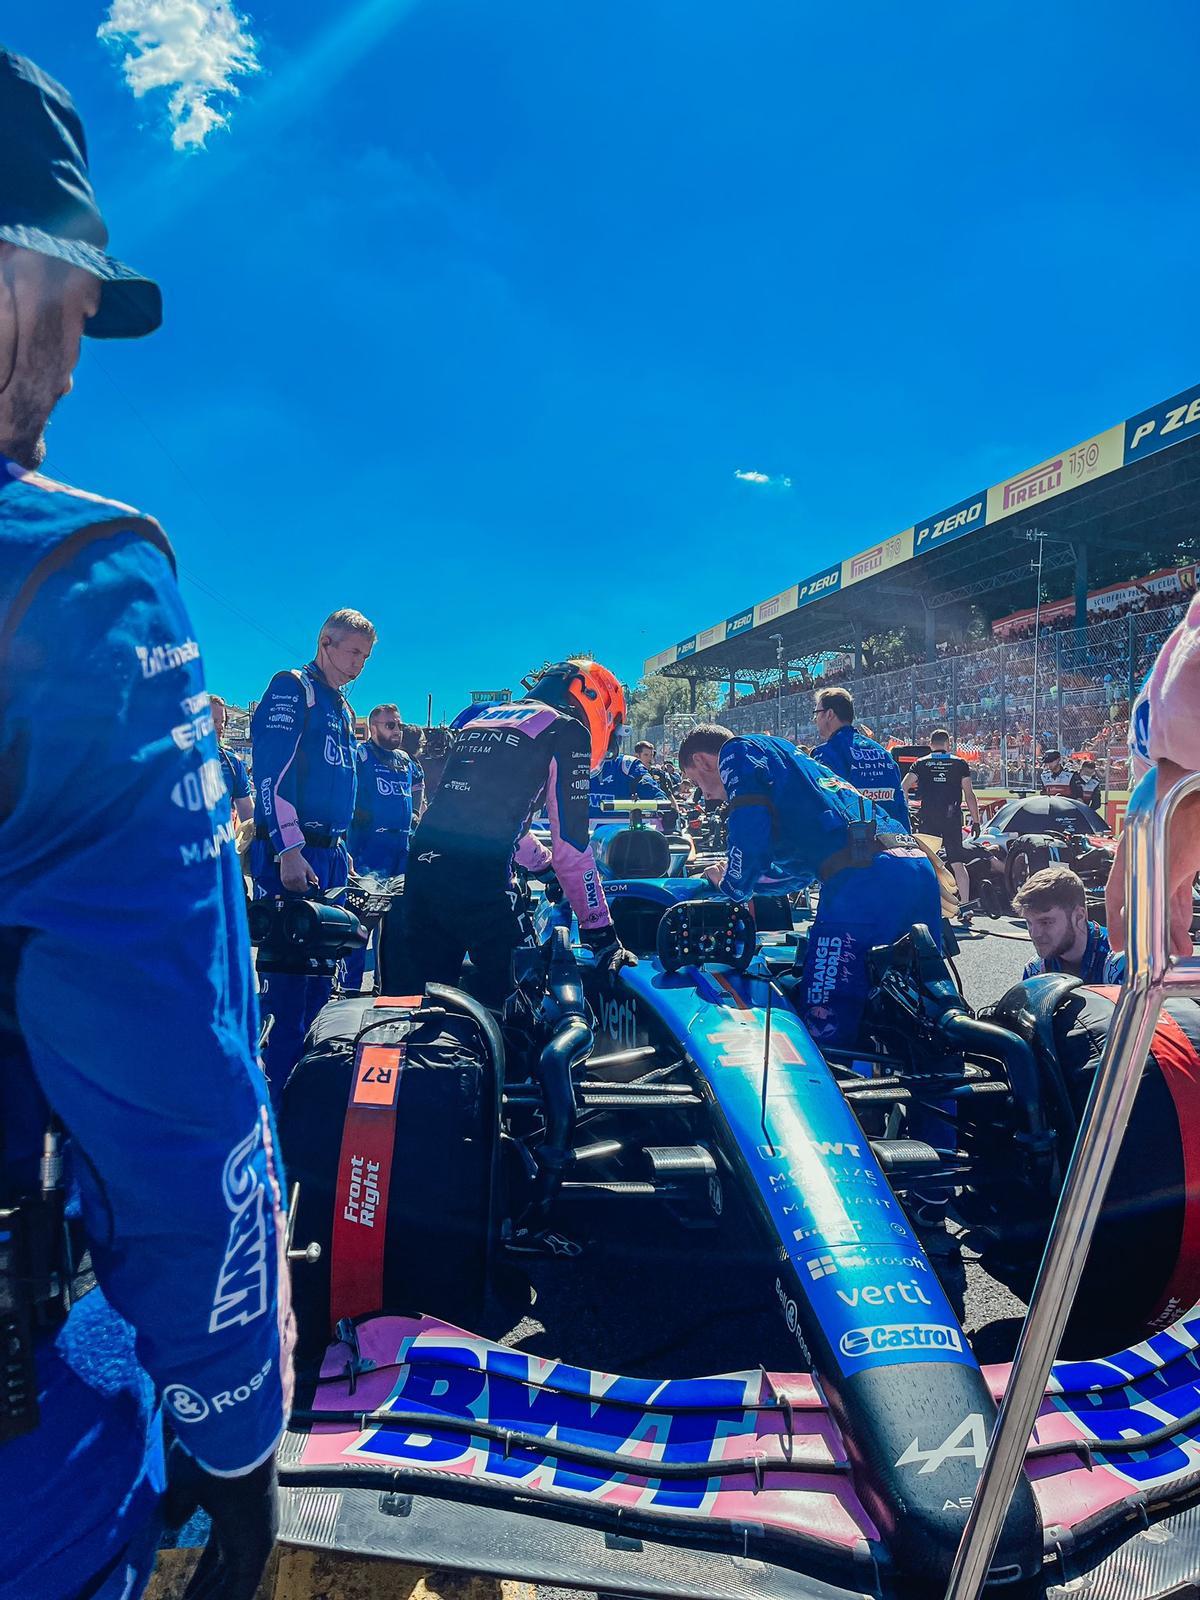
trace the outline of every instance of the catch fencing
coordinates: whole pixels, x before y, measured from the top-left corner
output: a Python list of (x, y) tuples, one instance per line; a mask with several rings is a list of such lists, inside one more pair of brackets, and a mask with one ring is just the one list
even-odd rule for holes
[[(1086, 751), (1096, 756), (1105, 789), (1127, 788), (1126, 733), (1130, 706), (1161, 645), (1186, 611), (1186, 601), (1085, 626), (1041, 631), (1037, 646), (1031, 636), (885, 673), (869, 675), (836, 674), (742, 700), (716, 714), (734, 732), (777, 734), (809, 747), (818, 741), (811, 713), (814, 687), (838, 683), (853, 692), (856, 720), (884, 742), (923, 743), (933, 728), (947, 727), (955, 747), (971, 759), (976, 787), (1032, 787), (1037, 753), (1056, 746), (1068, 756)], [(698, 719), (671, 716), (665, 725), (641, 726), (635, 734), (671, 755), (678, 747), (679, 728)]]

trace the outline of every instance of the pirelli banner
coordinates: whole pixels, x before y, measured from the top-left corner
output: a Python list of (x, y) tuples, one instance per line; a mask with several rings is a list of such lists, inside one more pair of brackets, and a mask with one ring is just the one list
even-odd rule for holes
[(775, 621), (815, 601), (938, 550), (1007, 518), (1034, 515), (1043, 504), (1176, 444), (1200, 436), (1200, 387), (1200, 383), (1164, 402), (1057, 453), (987, 489), (981, 489), (867, 549), (728, 617), (725, 622), (701, 631), (645, 663), (647, 674)]

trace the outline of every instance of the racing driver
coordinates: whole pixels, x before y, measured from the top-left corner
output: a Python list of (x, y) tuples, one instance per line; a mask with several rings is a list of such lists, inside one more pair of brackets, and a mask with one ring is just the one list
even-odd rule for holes
[(0, 787), (0, 1385), (0, 1598), (11, 1600), (129, 1600), (142, 1591), (155, 1555), (164, 1472), (161, 1411), (171, 1419), (176, 1490), (211, 1513), (213, 1530), (191, 1595), (251, 1600), (271, 1547), (275, 1524), (274, 1454), (288, 1402), (283, 1227), (271, 1116), (255, 1059), (257, 1016), (235, 832), (198, 647), (177, 584), (169, 544), (157, 523), (126, 506), (42, 477), (43, 430), (56, 401), (69, 391), (83, 332), (108, 339), (152, 333), (162, 317), (159, 289), (103, 253), (107, 235), (87, 174), (83, 128), (67, 92), (26, 59), (0, 50)]
[[(518, 901), (513, 863), (534, 872), (553, 869), (575, 913), (582, 941), (609, 967), (634, 960), (617, 940), (589, 840), (589, 774), (607, 755), (625, 715), (624, 691), (611, 671), (590, 659), (570, 659), (543, 670), (521, 702), (480, 707), (464, 720), (460, 718), (440, 784), (414, 834), (397, 938), (389, 927), (381, 958), (385, 994), (419, 994), (427, 981), (457, 983), (465, 953), (471, 953), (480, 998), (498, 1007), (511, 990), (511, 957), (516, 947), (533, 942), (533, 930)], [(548, 850), (527, 833), (531, 817), (543, 806), (547, 814), (552, 844)]]
[(681, 770), (710, 799), (728, 802), (728, 859), (706, 873), (723, 894), (736, 901), (749, 901), (761, 879), (770, 878), (772, 891), (805, 885), (818, 878), (822, 886), (801, 975), (801, 999), (806, 1026), (818, 1044), (853, 1046), (868, 988), (867, 957), (872, 946), (890, 943), (922, 922), (941, 946), (941, 901), (936, 873), (920, 845), (909, 835), (894, 831), (887, 815), (853, 787), (780, 737), (736, 735), (720, 725), (701, 725), (687, 734), (678, 752)]

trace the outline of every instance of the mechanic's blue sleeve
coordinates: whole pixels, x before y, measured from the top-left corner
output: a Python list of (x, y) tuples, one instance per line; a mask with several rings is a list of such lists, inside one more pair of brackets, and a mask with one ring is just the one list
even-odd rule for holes
[(667, 798), (665, 792), (647, 770), (642, 762), (634, 758), (629, 769), (632, 789), (632, 797), (643, 800), (663, 800)]
[(1022, 973), (1022, 981), (1026, 981), (1036, 976), (1043, 975), (1045, 971), (1044, 961), (1040, 958), (1035, 958), (1026, 965)]
[(267, 828), (276, 855), (305, 843), (299, 813), (299, 782), (303, 740), (308, 712), (303, 681), (294, 673), (285, 671), (274, 675), (254, 713), (251, 728), (253, 757), (257, 783), (256, 821)]
[(425, 784), (425, 777), (423, 768), (417, 758), (411, 757), (411, 809), (414, 816), (419, 813), (423, 800)]
[(97, 1275), (108, 1300), (134, 1328), (139, 1359), (154, 1381), (184, 1445), (210, 1470), (230, 1475), (246, 1472), (270, 1454), (280, 1435), (290, 1391), (290, 1360), (281, 1334), (288, 1321), (279, 1171), (265, 1083), (256, 1061), (257, 1010), (234, 829), (199, 659), (145, 677), (135, 649), (189, 640), (193, 632), (166, 560), (151, 544), (125, 532), (87, 544), (39, 590), (11, 639), (0, 741), (4, 804), (0, 816), (0, 922), (24, 935), (15, 978), (15, 1010), (39, 1085), (67, 1129), (69, 1157)]
[(719, 772), (731, 804), (727, 829), (728, 847), (727, 870), (720, 886), (722, 893), (731, 899), (745, 901), (752, 897), (758, 882), (768, 871), (771, 864), (775, 810), (765, 766), (752, 760), (746, 747), (733, 739), (721, 748), (719, 760)]
[(233, 782), (230, 791), (230, 796), (232, 800), (251, 798), (251, 788), (246, 765), (234, 751), (226, 751), (232, 773)]

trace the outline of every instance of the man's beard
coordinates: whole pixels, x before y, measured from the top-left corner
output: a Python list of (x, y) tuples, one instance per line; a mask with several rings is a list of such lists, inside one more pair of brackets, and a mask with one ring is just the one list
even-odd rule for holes
[(45, 431), (52, 411), (60, 395), (60, 386), (55, 375), (63, 348), (63, 311), (56, 299), (42, 305), (33, 329), (28, 356), (22, 361), (18, 351), (18, 367), (7, 396), (0, 395), (0, 407), (7, 401), (8, 417), (0, 443), (10, 457), (27, 470), (37, 470), (46, 457)]

